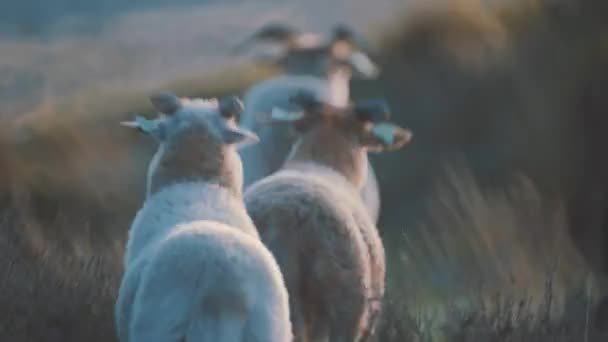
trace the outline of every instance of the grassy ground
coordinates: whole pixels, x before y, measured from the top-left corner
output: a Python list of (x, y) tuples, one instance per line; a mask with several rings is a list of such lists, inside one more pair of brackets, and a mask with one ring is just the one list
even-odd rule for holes
[[(378, 82), (354, 84), (355, 97), (385, 94), (395, 111), (396, 121), (415, 130), (415, 142), (404, 151), (373, 157), (380, 180), (384, 205), (379, 227), (385, 242), (389, 264), (386, 308), (379, 341), (605, 341), (598, 300), (606, 290), (608, 236), (604, 216), (608, 183), (604, 154), (607, 102), (602, 94), (608, 82), (608, 13), (602, 0), (583, 0), (574, 5), (553, 1), (519, 1), (486, 10), (471, 0), (397, 15), (393, 24), (383, 31), (378, 57), (386, 71)], [(145, 95), (153, 90), (96, 89), (41, 106), (0, 131), (0, 260), (0, 332), (1, 341), (113, 341), (113, 304), (121, 272), (125, 233), (142, 198), (144, 170), (154, 148), (152, 142), (119, 127), (117, 122), (139, 111), (150, 111)], [(238, 91), (271, 71), (235, 69), (230, 72), (166, 85), (182, 95), (216, 95)]]
[(598, 279), (593, 275), (569, 237), (562, 204), (545, 200), (529, 179), (520, 175), (513, 178), (506, 191), (489, 191), (483, 188), (460, 162), (456, 162), (444, 172), (427, 200), (428, 218), (418, 226), (403, 232), (402, 236), (393, 236), (388, 247), (390, 258), (389, 264), (388, 297), (379, 341), (603, 341), (608, 335), (601, 327), (605, 323), (598, 318), (596, 305), (600, 292)]

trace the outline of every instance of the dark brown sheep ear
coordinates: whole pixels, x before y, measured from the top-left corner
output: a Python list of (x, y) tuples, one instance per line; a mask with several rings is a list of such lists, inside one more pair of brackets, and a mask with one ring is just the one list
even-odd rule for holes
[(373, 124), (365, 134), (363, 141), (363, 145), (366, 146), (369, 152), (379, 152), (397, 150), (410, 143), (413, 137), (412, 131), (406, 128), (403, 128), (389, 122), (382, 122), (377, 124)]
[(231, 95), (233, 96), (227, 96), (219, 100), (219, 109), (220, 113), (224, 118), (229, 119), (234, 119), (238, 122), (242, 113), (244, 110), (244, 105), (242, 101), (237, 96)]
[(330, 43), (331, 52), (333, 57), (338, 61), (347, 65), (353, 70), (356, 77), (367, 79), (372, 79), (377, 78), (380, 73), (380, 67), (370, 58), (369, 54), (371, 50), (366, 40), (345, 24), (339, 24), (334, 27)]
[(386, 101), (382, 99), (372, 99), (368, 100), (359, 101), (354, 105), (353, 112), (357, 119), (365, 123), (366, 130), (363, 134), (362, 143), (371, 152), (379, 152), (398, 149), (410, 143), (413, 137), (412, 131), (406, 128), (399, 127), (399, 126), (390, 122), (391, 111)]
[(289, 98), (290, 103), (299, 107), (306, 111), (310, 110), (314, 110), (320, 108), (323, 104), (318, 98), (314, 92), (301, 90)]
[(165, 114), (170, 115), (178, 111), (181, 107), (181, 101), (174, 93), (168, 92), (161, 92), (150, 96), (150, 101), (156, 110), (160, 112)]
[(332, 32), (332, 36), (331, 38), (332, 42), (339, 42), (341, 41), (350, 43), (354, 47), (359, 50), (370, 51), (370, 46), (366, 39), (348, 25), (341, 23), (334, 26)]
[(287, 108), (273, 107), (271, 114), (271, 119), (279, 121), (285, 121), (296, 122), (304, 119), (307, 115), (315, 112), (322, 104), (313, 92), (301, 90), (297, 92), (289, 98), (289, 109)]
[(387, 102), (383, 99), (371, 99), (367, 100), (356, 101), (353, 111), (359, 120), (364, 121), (368, 121), (373, 123), (377, 123), (390, 120), (391, 113), (390, 108)]
[(246, 146), (260, 142), (259, 141), (259, 137), (253, 132), (245, 129), (241, 127), (231, 126), (225, 126), (222, 131), (222, 138), (224, 143), (231, 145), (236, 145), (240, 148)]
[(271, 112), (271, 118), (274, 120), (278, 121), (295, 122), (300, 120), (304, 118), (306, 112), (302, 111), (288, 111), (278, 107), (274, 107)]

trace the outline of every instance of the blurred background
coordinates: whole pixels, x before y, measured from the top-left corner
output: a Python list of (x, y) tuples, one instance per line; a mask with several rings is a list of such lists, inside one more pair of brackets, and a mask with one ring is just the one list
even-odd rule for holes
[(147, 95), (164, 88), (183, 96), (214, 96), (243, 93), (249, 85), (280, 72), (267, 67), (256, 67), (249, 58), (228, 55), (228, 49), (253, 30), (271, 21), (286, 21), (303, 30), (325, 33), (337, 22), (348, 23), (370, 41), (383, 72), (377, 81), (353, 81), (353, 99), (383, 95), (390, 103), (395, 121), (413, 130), (416, 138), (405, 150), (371, 156), (379, 179), (383, 201), (379, 229), (385, 244), (388, 262), (387, 301), (377, 341), (608, 341), (608, 217), (608, 103), (608, 3), (604, 0), (401, 0), (282, 0), (220, 0), (76, 1), (0, 0), (0, 285), (0, 341), (114, 341), (113, 306), (122, 271), (122, 258), (128, 227), (143, 198), (145, 169), (156, 147), (153, 141), (122, 128), (117, 123), (138, 113), (152, 112)]

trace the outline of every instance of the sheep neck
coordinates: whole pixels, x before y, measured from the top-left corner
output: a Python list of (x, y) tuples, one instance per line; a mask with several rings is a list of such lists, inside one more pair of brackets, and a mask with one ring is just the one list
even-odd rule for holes
[(333, 105), (339, 107), (344, 107), (348, 105), (350, 94), (350, 84), (351, 74), (349, 71), (342, 68), (337, 68), (329, 73), (327, 77), (328, 87), (329, 91), (328, 98), (328, 102)]
[(322, 49), (303, 49), (301, 50), (294, 50), (288, 53), (281, 59), (280, 63), (282, 66), (285, 73), (292, 75), (304, 75), (322, 78), (326, 77), (328, 70), (326, 60), (326, 51)]
[(311, 52), (304, 52), (296, 53), (286, 56), (281, 62), (284, 73), (290, 75), (309, 76), (316, 77), (340, 84), (344, 84), (348, 87), (352, 73), (351, 69), (342, 63), (330, 60), (327, 59), (326, 52), (313, 51)]
[(328, 102), (336, 106), (342, 107), (348, 104), (350, 97), (350, 89), (351, 71), (343, 67), (334, 67), (328, 70), (317, 63), (301, 64), (293, 63), (295, 64), (285, 70), (286, 74), (292, 76), (305, 76), (316, 77), (327, 81), (328, 96), (327, 98)]
[[(238, 197), (242, 197), (242, 164), (234, 146), (219, 146), (219, 151), (212, 151), (205, 149), (196, 153), (186, 153), (183, 146), (162, 145), (155, 156), (156, 166), (151, 163), (148, 178), (148, 197), (165, 187), (176, 184), (187, 182), (196, 182), (216, 184), (225, 188)], [(194, 144), (192, 148), (201, 147)]]
[(284, 168), (288, 169), (293, 168), (297, 168), (302, 164), (308, 164), (312, 163), (330, 168), (342, 175), (352, 184), (358, 189), (362, 188), (367, 179), (367, 151), (359, 146), (351, 139), (336, 134), (336, 132), (330, 129), (320, 129), (306, 134), (300, 138), (293, 147), (291, 152), (285, 163)]

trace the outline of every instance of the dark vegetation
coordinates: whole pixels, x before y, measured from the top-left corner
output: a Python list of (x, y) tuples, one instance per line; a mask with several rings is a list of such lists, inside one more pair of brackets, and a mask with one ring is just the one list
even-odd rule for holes
[[(389, 263), (388, 296), (379, 341), (607, 341), (608, 307), (600, 299), (608, 293), (608, 164), (604, 151), (608, 143), (608, 29), (608, 4), (604, 0), (556, 1), (515, 1), (488, 10), (462, 1), (458, 5), (424, 9), (400, 15), (381, 33), (378, 57), (385, 71), (378, 82), (354, 84), (355, 97), (387, 95), (397, 122), (414, 130), (414, 143), (404, 151), (372, 157), (382, 186), (383, 210), (380, 224)], [(127, 229), (141, 199), (146, 164), (154, 148), (152, 142), (119, 128), (116, 123), (136, 110), (149, 111), (144, 93), (98, 94), (69, 100), (15, 126), (3, 127), (0, 155), (1, 222), (0, 233), (0, 341), (107, 341), (113, 339), (113, 302), (120, 277), (122, 252)], [(182, 95), (212, 96), (240, 90), (260, 75), (248, 75), (242, 84), (236, 81), (217, 89), (216, 82), (198, 83), (191, 81), (166, 86)]]

